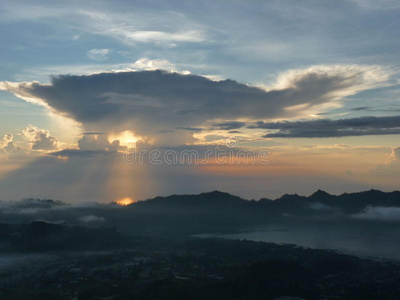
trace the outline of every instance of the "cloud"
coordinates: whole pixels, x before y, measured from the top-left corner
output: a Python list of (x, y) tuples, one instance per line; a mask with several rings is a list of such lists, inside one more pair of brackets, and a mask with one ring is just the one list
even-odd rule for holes
[(159, 69), (175, 71), (175, 65), (166, 60), (156, 59), (150, 59), (146, 57), (144, 57), (139, 59), (131, 66), (135, 69), (140, 70), (157, 70)]
[[(26, 20), (35, 21), (41, 19), (47, 21), (53, 19), (57, 19), (58, 23), (63, 22), (64, 28), (71, 29), (74, 33), (79, 31), (79, 34), (74, 34), (73, 38), (86, 33), (109, 37), (115, 39), (132, 46), (141, 43), (150, 43), (158, 45), (174, 46), (175, 43), (195, 43), (204, 41), (206, 37), (203, 26), (200, 25), (188, 18), (183, 14), (175, 11), (162, 9), (161, 11), (144, 9), (136, 6), (127, 9), (123, 12), (116, 10), (111, 10), (99, 3), (95, 10), (92, 5), (80, 5), (78, 6), (69, 4), (55, 5), (35, 3), (35, 5), (25, 3), (22, 7), (11, 2), (4, 4), (4, 12), (3, 17), (7, 20)], [(130, 7), (127, 3), (123, 7)]]
[(22, 135), (25, 136), (28, 141), (31, 145), (31, 149), (34, 150), (55, 150), (59, 149), (61, 143), (54, 137), (50, 135), (49, 131), (41, 129), (39, 129), (33, 126), (29, 126), (22, 130)]
[(119, 140), (115, 140), (111, 142), (108, 140), (107, 136), (106, 136), (102, 134), (86, 134), (78, 141), (78, 145), (80, 149), (81, 150), (94, 151), (101, 150), (116, 151), (121, 150), (120, 142)]
[(391, 158), (392, 161), (398, 161), (400, 157), (400, 147), (396, 147), (398, 148), (393, 148)]
[(99, 135), (106, 134), (104, 132), (84, 132), (83, 135)]
[(392, 222), (396, 222), (400, 221), (400, 208), (398, 207), (374, 207), (368, 206), (364, 211), (358, 214), (352, 216), (355, 218), (359, 219), (372, 220), (381, 221)]
[(356, 107), (351, 109), (351, 111), (371, 111), (371, 107), (368, 107), (364, 106), (362, 107)]
[(188, 131), (199, 132), (204, 130), (203, 128), (187, 127), (177, 127), (177, 129), (182, 130)]
[(290, 70), (279, 75), (273, 87), (275, 89), (281, 90), (294, 89), (294, 91), (302, 91), (304, 95), (310, 97), (310, 101), (308, 105), (321, 101), (320, 97), (332, 100), (337, 100), (355, 94), (360, 91), (380, 86), (385, 82), (389, 80), (390, 72), (379, 66), (355, 65), (318, 65), (307, 68)]
[(201, 27), (196, 24), (191, 22), (181, 14), (172, 12), (164, 11), (162, 15), (154, 19), (154, 14), (150, 14), (146, 11), (142, 11), (136, 14), (118, 14), (109, 12), (105, 14), (101, 12), (90, 10), (80, 10), (79, 14), (85, 17), (86, 22), (83, 30), (93, 34), (109, 36), (130, 45), (134, 45), (138, 43), (150, 43), (172, 47), (177, 43), (197, 43), (205, 40), (205, 34)]
[(69, 148), (54, 152), (48, 154), (58, 158), (79, 157), (84, 157), (119, 154), (117, 152), (125, 152), (129, 150), (129, 147), (120, 145), (120, 140), (116, 139), (110, 142), (109, 138), (104, 133), (89, 132), (91, 133), (84, 133), (82, 137), (78, 141), (78, 145), (79, 149), (69, 149)]
[[(90, 75), (109, 72), (111, 73), (126, 72), (142, 70), (156, 70), (161, 69), (186, 74), (191, 73), (185, 68), (198, 68), (202, 66), (191, 64), (173, 64), (167, 60), (157, 59), (151, 59), (147, 57), (141, 57), (133, 63), (127, 63), (111, 64), (101, 63), (77, 65), (63, 65), (41, 66), (36, 66), (25, 69), (15, 77), (22, 81), (39, 80), (43, 80), (47, 81), (50, 76), (62, 74), (69, 74)], [(0, 90), (2, 84), (0, 82)]]
[(87, 54), (88, 58), (92, 60), (98, 61), (102, 61), (107, 60), (107, 56), (110, 52), (110, 50), (108, 49), (92, 49), (87, 52)]
[(311, 209), (319, 211), (329, 211), (335, 209), (330, 206), (319, 202), (312, 202), (314, 203), (310, 203), (309, 205)]
[(393, 107), (384, 109), (380, 108), (376, 108), (365, 106), (361, 106), (363, 107), (358, 107), (352, 108), (349, 110), (357, 112), (361, 111), (365, 111), (372, 112), (370, 111), (377, 112), (399, 112), (400, 110), (399, 108)]
[(388, 162), (389, 160), (389, 164), (390, 163), (396, 162), (400, 160), (400, 147), (396, 147), (398, 148), (394, 148), (393, 147), (392, 152), (390, 156)]
[(247, 124), (245, 122), (231, 121), (232, 122), (227, 122), (215, 124), (214, 127), (216, 127), (222, 130), (229, 130), (238, 129), (243, 127)]
[(333, 120), (328, 119), (305, 121), (287, 122), (271, 122), (273, 123), (258, 122), (254, 125), (250, 125), (249, 128), (259, 128), (279, 131), (275, 133), (269, 133), (263, 136), (269, 138), (275, 137), (288, 138), (315, 138), (338, 137), (353, 136), (376, 135), (400, 134), (400, 116), (389, 116), (387, 117), (365, 117), (345, 119)]
[(14, 141), (13, 140), (13, 135), (10, 133), (8, 133), (4, 135), (3, 140), (2, 142), (6, 145), (10, 142)]
[(70, 149), (65, 149), (58, 151), (49, 153), (49, 155), (54, 156), (58, 158), (79, 157), (91, 157), (104, 155), (115, 154), (115, 152), (113, 152), (106, 150), (90, 150)]
[(5, 134), (2, 141), (0, 141), (0, 153), (2, 152), (6, 152), (8, 153), (13, 152), (22, 148), (19, 147), (17, 146), (13, 143), (13, 135), (10, 133), (6, 133), (8, 134)]
[(400, 147), (394, 147), (387, 158), (385, 164), (380, 164), (375, 166), (370, 172), (370, 173), (378, 178), (374, 181), (383, 180), (388, 184), (390, 184), (394, 188), (398, 188), (398, 179), (400, 175)]
[(3, 140), (0, 140), (0, 154), (3, 153), (20, 153), (22, 149), (22, 148), (16, 145), (13, 141), (14, 138), (13, 135), (14, 134), (8, 133), (4, 135)]
[(127, 32), (121, 27), (117, 32), (131, 40), (137, 42), (168, 42), (166, 41), (175, 42), (200, 42), (204, 40), (203, 35), (199, 32), (194, 30), (190, 31), (169, 32), (157, 31), (145, 31)]
[(301, 70), (294, 70), (282, 74), (272, 88), (267, 90), (239, 83), (233, 80), (213, 81), (202, 76), (173, 73), (162, 71), (147, 71), (112, 73), (103, 73), (84, 76), (71, 76), (67, 75), (52, 77), (52, 84), (41, 84), (37, 82), (24, 82), (20, 83), (0, 82), (0, 89), (6, 90), (25, 100), (49, 107), (55, 112), (73, 119), (81, 123), (86, 131), (117, 132), (128, 130), (147, 139), (160, 144), (174, 145), (194, 142), (193, 132), (174, 131), (177, 127), (188, 128), (201, 128), (212, 122), (228, 125), (237, 125), (241, 123), (226, 123), (246, 119), (251, 121), (281, 118), (295, 118), (327, 106), (338, 105), (338, 100), (363, 90), (385, 85), (389, 77), (381, 68), (375, 66), (336, 66), (316, 66)]
[(83, 216), (78, 219), (82, 222), (88, 223), (97, 222), (105, 222), (105, 218), (104, 217), (100, 217), (93, 215), (86, 215), (88, 216)]

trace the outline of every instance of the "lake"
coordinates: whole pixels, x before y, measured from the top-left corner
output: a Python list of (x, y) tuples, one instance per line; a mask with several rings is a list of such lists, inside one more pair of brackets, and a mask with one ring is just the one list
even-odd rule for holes
[(342, 226), (324, 226), (308, 225), (303, 225), (298, 226), (288, 225), (272, 225), (254, 228), (249, 228), (241, 232), (234, 233), (208, 234), (196, 235), (199, 237), (215, 237), (233, 239), (258, 241), (289, 244), (295, 244), (301, 246), (310, 248), (336, 250), (343, 253), (355, 255), (363, 257), (372, 257), (379, 258), (400, 259), (400, 246), (399, 231), (397, 228), (377, 227), (354, 226), (350, 227)]

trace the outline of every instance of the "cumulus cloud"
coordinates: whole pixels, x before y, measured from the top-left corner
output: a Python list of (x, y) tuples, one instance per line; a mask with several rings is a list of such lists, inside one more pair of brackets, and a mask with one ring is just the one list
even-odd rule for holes
[(313, 138), (336, 137), (354, 136), (375, 135), (379, 135), (400, 134), (400, 116), (390, 116), (388, 117), (366, 117), (343, 119), (336, 120), (324, 119), (305, 121), (287, 122), (272, 122), (268, 123), (264, 122), (258, 122), (254, 125), (250, 125), (249, 128), (259, 128), (273, 130), (278, 130), (278, 132), (270, 133), (266, 134), (264, 137), (270, 138), (274, 137), (289, 138)]
[(396, 147), (398, 148), (393, 148), (390, 156), (388, 160), (388, 162), (389, 164), (395, 162), (399, 161), (400, 157), (400, 147)]
[(373, 220), (379, 221), (396, 222), (400, 221), (400, 208), (398, 207), (376, 207), (368, 206), (364, 211), (358, 214), (354, 215), (353, 216), (353, 217), (358, 219)]
[(374, 169), (372, 169), (370, 173), (375, 176), (380, 180), (385, 180), (391, 184), (394, 188), (398, 188), (398, 179), (400, 175), (400, 147), (395, 147), (388, 156), (386, 160), (385, 164), (381, 164), (377, 165)]
[(41, 84), (37, 82), (12, 83), (6, 82), (0, 83), (0, 89), (9, 91), (23, 99), (50, 107), (55, 112), (74, 119), (82, 124), (87, 131), (121, 132), (127, 130), (161, 144), (181, 144), (195, 141), (192, 132), (176, 131), (176, 128), (201, 128), (212, 122), (227, 123), (246, 119), (250, 121), (297, 117), (330, 105), (337, 105), (340, 99), (364, 90), (384, 85), (390, 76), (381, 68), (374, 66), (318, 66), (300, 70), (295, 70), (282, 74), (272, 88), (267, 90), (239, 83), (231, 80), (213, 81), (201, 76), (180, 74), (161, 71), (144, 71), (136, 72), (104, 73), (85, 76), (54, 76), (51, 84)]
[(87, 54), (88, 58), (92, 60), (98, 61), (102, 61), (107, 60), (107, 56), (110, 52), (110, 50), (108, 49), (92, 49), (87, 52)]
[(111, 142), (109, 140), (106, 135), (102, 134), (86, 134), (78, 141), (78, 145), (80, 149), (80, 150), (89, 151), (107, 150), (108, 151), (117, 151), (125, 149), (124, 147), (120, 146), (120, 142), (119, 140), (115, 140)]
[(13, 136), (11, 133), (7, 133), (7, 135), (6, 133), (1, 141), (0, 139), (0, 153), (3, 152), (9, 153), (17, 150), (21, 148), (17, 146), (13, 143)]
[(8, 133), (4, 135), (2, 143), (4, 143), (6, 145), (10, 142), (14, 141), (13, 140), (13, 135), (10, 133)]
[(90, 132), (84, 134), (78, 141), (78, 145), (79, 149), (71, 149), (67, 148), (62, 150), (50, 153), (50, 155), (54, 156), (58, 158), (79, 157), (101, 156), (108, 155), (106, 156), (117, 154), (120, 152), (126, 152), (131, 148), (121, 144), (120, 140), (116, 139), (110, 141), (107, 135), (103, 133)]
[(14, 140), (14, 138), (13, 134), (9, 133), (7, 133), (7, 135), (6, 133), (1, 141), (0, 139), (0, 153), (2, 152), (9, 153), (16, 152), (22, 150), (22, 148), (21, 147), (16, 145), (13, 140)]
[(22, 130), (22, 135), (25, 136), (28, 141), (31, 145), (31, 149), (34, 150), (57, 150), (61, 144), (58, 140), (58, 139), (50, 135), (49, 131), (41, 129), (39, 129), (33, 126), (29, 126)]

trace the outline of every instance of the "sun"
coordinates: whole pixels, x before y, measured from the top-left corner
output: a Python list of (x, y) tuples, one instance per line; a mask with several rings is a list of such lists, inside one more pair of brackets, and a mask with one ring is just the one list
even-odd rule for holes
[(119, 140), (121, 146), (126, 146), (130, 148), (134, 148), (136, 143), (136, 142), (141, 140), (141, 137), (137, 136), (134, 135), (134, 133), (128, 130), (115, 134), (110, 134), (108, 137), (110, 141), (111, 142), (115, 140)]
[(122, 206), (126, 206), (131, 204), (135, 202), (134, 200), (128, 197), (127, 197), (120, 199), (116, 201), (117, 204)]

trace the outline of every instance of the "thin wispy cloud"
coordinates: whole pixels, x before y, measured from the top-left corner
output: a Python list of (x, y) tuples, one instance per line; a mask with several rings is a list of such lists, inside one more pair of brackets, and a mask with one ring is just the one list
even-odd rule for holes
[[(153, 13), (146, 11), (136, 14), (129, 13), (123, 14), (107, 13), (92, 11), (82, 10), (78, 13), (85, 16), (87, 21), (85, 24), (84, 30), (94, 34), (103, 35), (118, 39), (123, 42), (132, 45), (139, 43), (150, 43), (162, 45), (169, 47), (175, 46), (175, 43), (197, 43), (205, 40), (205, 34), (201, 28), (194, 23), (186, 19), (184, 15), (170, 12), (166, 12), (162, 17), (156, 17)], [(186, 28), (194, 28), (182, 30), (178, 24), (186, 23)], [(155, 28), (165, 27), (165, 30), (155, 30)], [(165, 25), (161, 25), (163, 20)]]
[(92, 49), (87, 52), (87, 56), (92, 60), (97, 61), (103, 61), (107, 60), (107, 56), (111, 51), (108, 49)]

